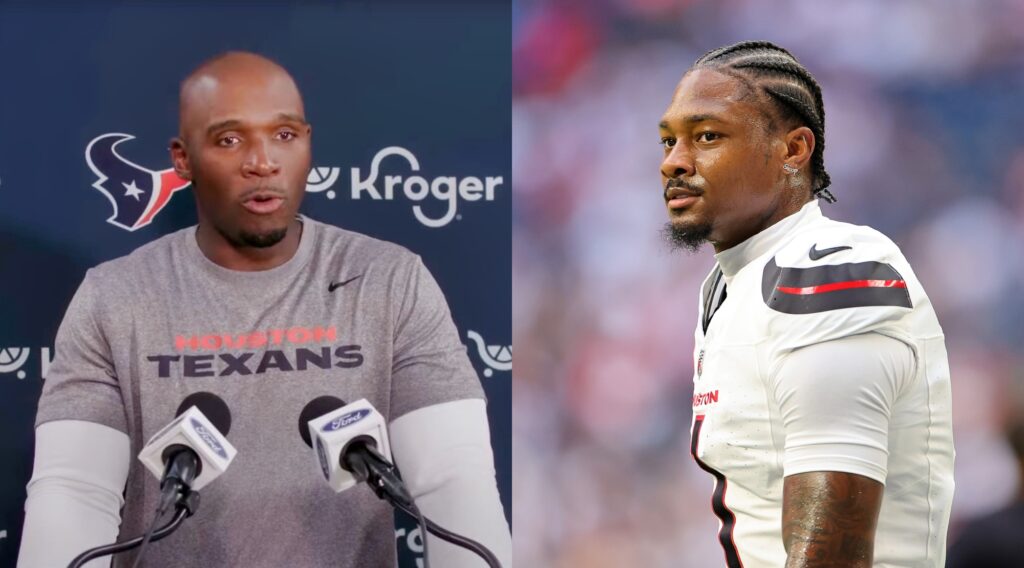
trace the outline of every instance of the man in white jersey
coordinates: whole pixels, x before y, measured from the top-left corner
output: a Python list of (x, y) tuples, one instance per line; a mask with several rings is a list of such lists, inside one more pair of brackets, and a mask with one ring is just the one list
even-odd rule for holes
[[(392, 567), (397, 563), (392, 509), (361, 485), (336, 495), (319, 475), (313, 452), (302, 443), (296, 428), (303, 407), (325, 394), (350, 402), (365, 398), (387, 419), (393, 456), (420, 510), (439, 525), (485, 544), (509, 567), (512, 542), (496, 488), (483, 391), (467, 357), (441, 291), (417, 255), (401, 247), (297, 215), (311, 163), (311, 131), (297, 86), (284, 68), (253, 53), (228, 53), (204, 63), (181, 84), (180, 135), (171, 142), (171, 156), (176, 173), (193, 184), (199, 224), (165, 236), (89, 271), (69, 307), (57, 336), (55, 357), (39, 403), (34, 474), (29, 484), (19, 567), (62, 567), (83, 550), (140, 535), (149, 526), (159, 498), (158, 484), (135, 458), (144, 442), (172, 419), (179, 403), (192, 392), (209, 391), (226, 401), (233, 417), (230, 439), (239, 452), (231, 467), (202, 491), (202, 507), (170, 537), (148, 545), (145, 566)], [(477, 555), (430, 537), (429, 552), (433, 566), (482, 567)], [(129, 565), (134, 557), (119, 554), (114, 565)], [(109, 565), (109, 556), (88, 566)]]
[(661, 173), (670, 221), (665, 232), (672, 244), (694, 250), (705, 241), (715, 246), (717, 265), (702, 287), (696, 339), (691, 452), (699, 467), (713, 476), (712, 510), (720, 522), (719, 538), (728, 568), (833, 566), (854, 567), (942, 567), (953, 488), (953, 457), (950, 382), (943, 335), (929, 300), (896, 244), (875, 230), (830, 220), (820, 211), (819, 200), (834, 201), (824, 166), (824, 111), (820, 88), (808, 71), (787, 51), (767, 42), (744, 42), (705, 53), (683, 77), (659, 125), (665, 153)]

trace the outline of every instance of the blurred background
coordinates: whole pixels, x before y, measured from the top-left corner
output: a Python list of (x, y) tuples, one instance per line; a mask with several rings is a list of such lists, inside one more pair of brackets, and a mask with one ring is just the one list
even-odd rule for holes
[(689, 458), (693, 336), (699, 285), (714, 263), (710, 246), (693, 255), (670, 252), (658, 233), (667, 219), (657, 172), (662, 154), (656, 125), (677, 82), (696, 58), (710, 49), (748, 39), (767, 39), (791, 50), (822, 84), (826, 109), (827, 163), (838, 204), (821, 204), (826, 216), (880, 229), (900, 245), (930, 295), (946, 334), (953, 380), (957, 483), (949, 539), (953, 544), (968, 522), (1009, 504), (1021, 490), (1015, 461), (1002, 432), (1024, 402), (1024, 182), (1024, 1), (869, 1), (845, 2), (734, 0), (714, 1), (631, 0), (567, 1), (522, 0), (513, 4), (513, 252), (514, 392), (513, 490), (516, 565), (525, 566), (722, 566), (710, 502), (713, 480)]

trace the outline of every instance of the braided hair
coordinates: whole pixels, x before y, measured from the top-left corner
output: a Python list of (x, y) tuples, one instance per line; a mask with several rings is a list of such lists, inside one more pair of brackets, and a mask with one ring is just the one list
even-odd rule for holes
[(786, 121), (800, 123), (808, 127), (814, 135), (816, 143), (812, 155), (813, 194), (830, 202), (836, 202), (834, 195), (827, 189), (831, 182), (830, 177), (825, 169), (823, 155), (825, 145), (824, 130), (824, 109), (820, 86), (804, 66), (788, 51), (770, 42), (764, 41), (747, 41), (713, 50), (703, 55), (694, 63), (693, 68), (712, 68), (726, 73), (739, 79), (750, 88), (763, 91), (773, 103), (780, 116)]

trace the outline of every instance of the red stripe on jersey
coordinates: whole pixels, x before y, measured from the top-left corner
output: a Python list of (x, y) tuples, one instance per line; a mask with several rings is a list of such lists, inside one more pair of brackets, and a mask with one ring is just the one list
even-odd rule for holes
[(799, 295), (807, 295), (831, 292), (840, 290), (860, 288), (906, 288), (906, 282), (903, 280), (856, 280), (852, 281), (840, 282), (800, 288), (792, 287), (778, 286), (777, 290), (785, 293)]

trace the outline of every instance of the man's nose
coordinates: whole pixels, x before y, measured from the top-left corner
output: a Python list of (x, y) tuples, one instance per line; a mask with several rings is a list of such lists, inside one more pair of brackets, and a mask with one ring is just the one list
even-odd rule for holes
[(280, 171), (280, 166), (272, 150), (268, 141), (261, 140), (257, 140), (250, 145), (245, 161), (243, 163), (243, 174), (264, 177), (276, 175)]
[(662, 176), (670, 179), (694, 174), (694, 164), (692, 155), (684, 144), (677, 142), (665, 157), (661, 165), (661, 172)]

